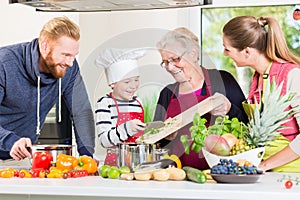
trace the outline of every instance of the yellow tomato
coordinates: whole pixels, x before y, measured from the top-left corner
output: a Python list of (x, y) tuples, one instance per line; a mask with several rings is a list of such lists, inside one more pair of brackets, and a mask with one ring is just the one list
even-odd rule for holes
[(4, 169), (6, 170), (2, 170), (0, 174), (0, 177), (5, 178), (10, 178), (14, 177), (14, 171), (9, 169)]
[(63, 170), (59, 169), (55, 167), (50, 167), (49, 172), (49, 174), (47, 174), (47, 178), (62, 178)]
[(45, 178), (46, 176), (46, 175), (45, 171), (41, 171), (39, 174), (39, 178)]

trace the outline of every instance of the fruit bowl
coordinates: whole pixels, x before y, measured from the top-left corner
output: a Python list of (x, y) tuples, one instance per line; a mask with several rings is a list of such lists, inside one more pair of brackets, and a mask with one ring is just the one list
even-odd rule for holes
[(244, 174), (238, 175), (228, 174), (230, 175), (224, 174), (210, 174), (211, 176), (216, 182), (221, 183), (254, 183), (258, 181), (258, 179), (264, 174), (254, 174), (248, 175)]
[(202, 150), (204, 156), (210, 168), (211, 168), (219, 163), (220, 159), (227, 159), (227, 160), (231, 159), (236, 162), (238, 160), (247, 160), (247, 161), (252, 163), (254, 166), (258, 166), (260, 163), (263, 157), (265, 152), (265, 148), (263, 147), (253, 149), (236, 155), (230, 156), (219, 156), (211, 153), (207, 151), (205, 147), (203, 147)]

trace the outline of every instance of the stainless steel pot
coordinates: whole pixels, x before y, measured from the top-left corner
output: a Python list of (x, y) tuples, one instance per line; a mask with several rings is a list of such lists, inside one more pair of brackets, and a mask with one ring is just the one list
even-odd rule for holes
[(55, 163), (57, 155), (61, 154), (72, 155), (72, 145), (33, 145), (32, 148), (32, 152), (34, 155), (34, 152), (48, 152), (53, 156), (53, 160)]
[(138, 165), (141, 163), (146, 162), (152, 161), (153, 157), (152, 155), (154, 147), (154, 146), (150, 144), (146, 144), (126, 143), (120, 143), (122, 144), (118, 144), (118, 152), (119, 166), (127, 166), (133, 169)]
[(119, 166), (127, 166), (131, 168), (132, 169), (136, 168), (139, 164), (146, 162), (157, 161), (163, 159), (164, 154), (168, 154), (168, 150), (159, 148), (158, 147), (157, 149), (155, 144), (146, 144), (126, 143), (120, 143), (122, 144), (118, 144), (118, 148), (117, 149)]

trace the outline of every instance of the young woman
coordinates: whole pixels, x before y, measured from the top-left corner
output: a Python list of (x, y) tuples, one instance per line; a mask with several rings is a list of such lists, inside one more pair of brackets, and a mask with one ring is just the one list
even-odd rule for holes
[(262, 17), (256, 18), (252, 16), (240, 16), (230, 20), (223, 28), (223, 35), (224, 55), (229, 57), (235, 62), (238, 67), (249, 66), (255, 70), (248, 98), (248, 102), (253, 103), (255, 98), (260, 103), (259, 95), (263, 88), (264, 79), (271, 80), (275, 79), (278, 85), (283, 81), (282, 95), (289, 91), (296, 93), (295, 103), (290, 106), (297, 112), (292, 119), (284, 125), (290, 127), (281, 131), (282, 137), (275, 141), (272, 148), (267, 148), (264, 160), (258, 167), (265, 171), (272, 169), (275, 171), (281, 171), (300, 172), (300, 159), (291, 162), (299, 157), (300, 153), (300, 139), (299, 132), (300, 116), (299, 112), (300, 98), (300, 67), (300, 58), (293, 54), (288, 47), (282, 31), (277, 21), (272, 17)]

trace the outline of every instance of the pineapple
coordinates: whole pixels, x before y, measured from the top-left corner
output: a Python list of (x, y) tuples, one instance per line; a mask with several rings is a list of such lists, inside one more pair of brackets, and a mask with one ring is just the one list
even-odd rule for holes
[(271, 84), (268, 80), (265, 88), (263, 96), (264, 101), (260, 108), (256, 103), (256, 105), (253, 114), (253, 116), (249, 118), (248, 128), (245, 134), (245, 139), (247, 144), (254, 147), (264, 147), (267, 142), (274, 140), (276, 136), (280, 135), (280, 132), (277, 131), (284, 128), (281, 124), (285, 122), (290, 116), (294, 114), (293, 110), (284, 110), (293, 102), (295, 94), (287, 92), (284, 96), (280, 96), (281, 91), (283, 83), (282, 83), (277, 87), (274, 79)]
[(274, 80), (271, 84), (268, 80), (264, 92), (264, 101), (261, 107), (256, 104), (253, 114), (250, 118), (247, 125), (247, 129), (244, 133), (244, 138), (240, 139), (238, 143), (233, 146), (230, 152), (230, 155), (235, 155), (255, 148), (262, 147), (266, 146), (268, 142), (273, 140), (280, 134), (279, 129), (284, 128), (281, 124), (285, 122), (294, 112), (291, 110), (284, 110), (293, 102), (295, 94), (287, 93), (283, 96), (280, 96), (281, 91), (283, 83), (282, 83), (277, 87)]

